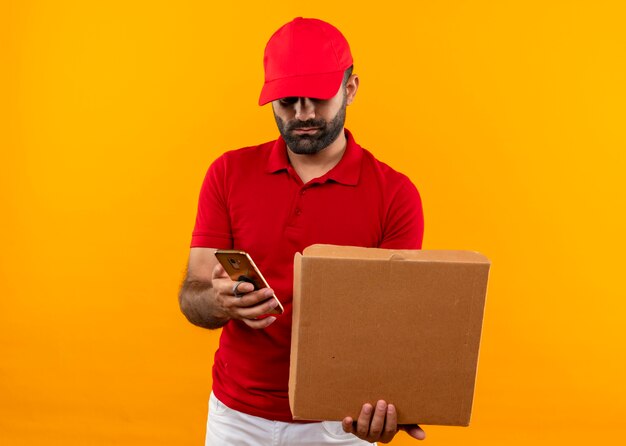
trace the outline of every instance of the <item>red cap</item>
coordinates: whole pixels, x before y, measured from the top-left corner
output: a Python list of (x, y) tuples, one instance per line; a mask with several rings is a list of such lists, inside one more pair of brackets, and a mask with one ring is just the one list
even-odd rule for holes
[(338, 92), (346, 69), (352, 65), (353, 61), (348, 42), (338, 29), (322, 20), (298, 17), (283, 26), (274, 33), (266, 45), (264, 57), (265, 81), (259, 100), (259, 105), (263, 105), (274, 100), (285, 97), (305, 97), (323, 99), (330, 99)]

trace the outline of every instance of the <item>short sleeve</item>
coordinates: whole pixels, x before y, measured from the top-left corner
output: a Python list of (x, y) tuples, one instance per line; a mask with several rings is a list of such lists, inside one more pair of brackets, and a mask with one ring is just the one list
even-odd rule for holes
[(423, 212), (421, 198), (417, 189), (411, 181), (405, 176), (402, 183), (393, 196), (390, 203), (385, 221), (385, 225), (383, 231), (383, 236), (380, 248), (391, 249), (421, 249), (423, 240), (424, 224)]
[(227, 204), (226, 171), (225, 157), (221, 156), (212, 163), (207, 172), (201, 188), (198, 204), (195, 226), (192, 235), (191, 247), (208, 247), (222, 249), (232, 249), (233, 240)]

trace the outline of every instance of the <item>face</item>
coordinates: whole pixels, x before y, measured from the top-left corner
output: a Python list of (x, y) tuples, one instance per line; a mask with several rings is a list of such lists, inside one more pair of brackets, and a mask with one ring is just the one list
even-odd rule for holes
[(273, 101), (273, 111), (278, 128), (289, 149), (295, 154), (316, 154), (334, 142), (342, 131), (344, 127), (348, 97), (343, 84), (336, 96), (327, 100), (309, 98), (289, 97)]

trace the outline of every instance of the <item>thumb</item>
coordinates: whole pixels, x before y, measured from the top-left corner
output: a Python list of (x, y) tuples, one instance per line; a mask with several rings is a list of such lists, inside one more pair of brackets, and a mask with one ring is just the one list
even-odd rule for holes
[(425, 440), (426, 436), (425, 432), (421, 429), (421, 427), (415, 424), (411, 425), (405, 425), (401, 426), (401, 429), (406, 431), (408, 435), (416, 439), (421, 440)]
[(214, 268), (212, 274), (212, 279), (225, 278), (229, 278), (229, 277), (224, 268), (219, 262)]

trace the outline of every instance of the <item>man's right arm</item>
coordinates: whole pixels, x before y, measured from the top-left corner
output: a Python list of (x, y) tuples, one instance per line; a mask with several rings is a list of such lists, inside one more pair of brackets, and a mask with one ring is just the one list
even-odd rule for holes
[(179, 292), (179, 304), (182, 312), (192, 324), (205, 328), (214, 329), (221, 327), (228, 321), (227, 317), (219, 308), (216, 302), (212, 281), (212, 273), (218, 262), (214, 254), (216, 250), (211, 248), (191, 248), (189, 258), (186, 275)]
[(216, 249), (195, 247), (191, 247), (186, 276), (179, 291), (179, 304), (182, 312), (192, 324), (202, 327), (212, 329), (220, 328), (231, 319), (239, 319), (252, 328), (262, 329), (268, 326), (275, 321), (276, 317), (256, 318), (267, 313), (276, 306), (274, 299), (269, 299), (273, 294), (273, 290), (265, 288), (254, 292), (253, 287), (250, 283), (241, 283), (237, 288), (238, 293), (244, 297), (234, 297), (233, 288), (235, 284), (229, 277), (214, 255)]

